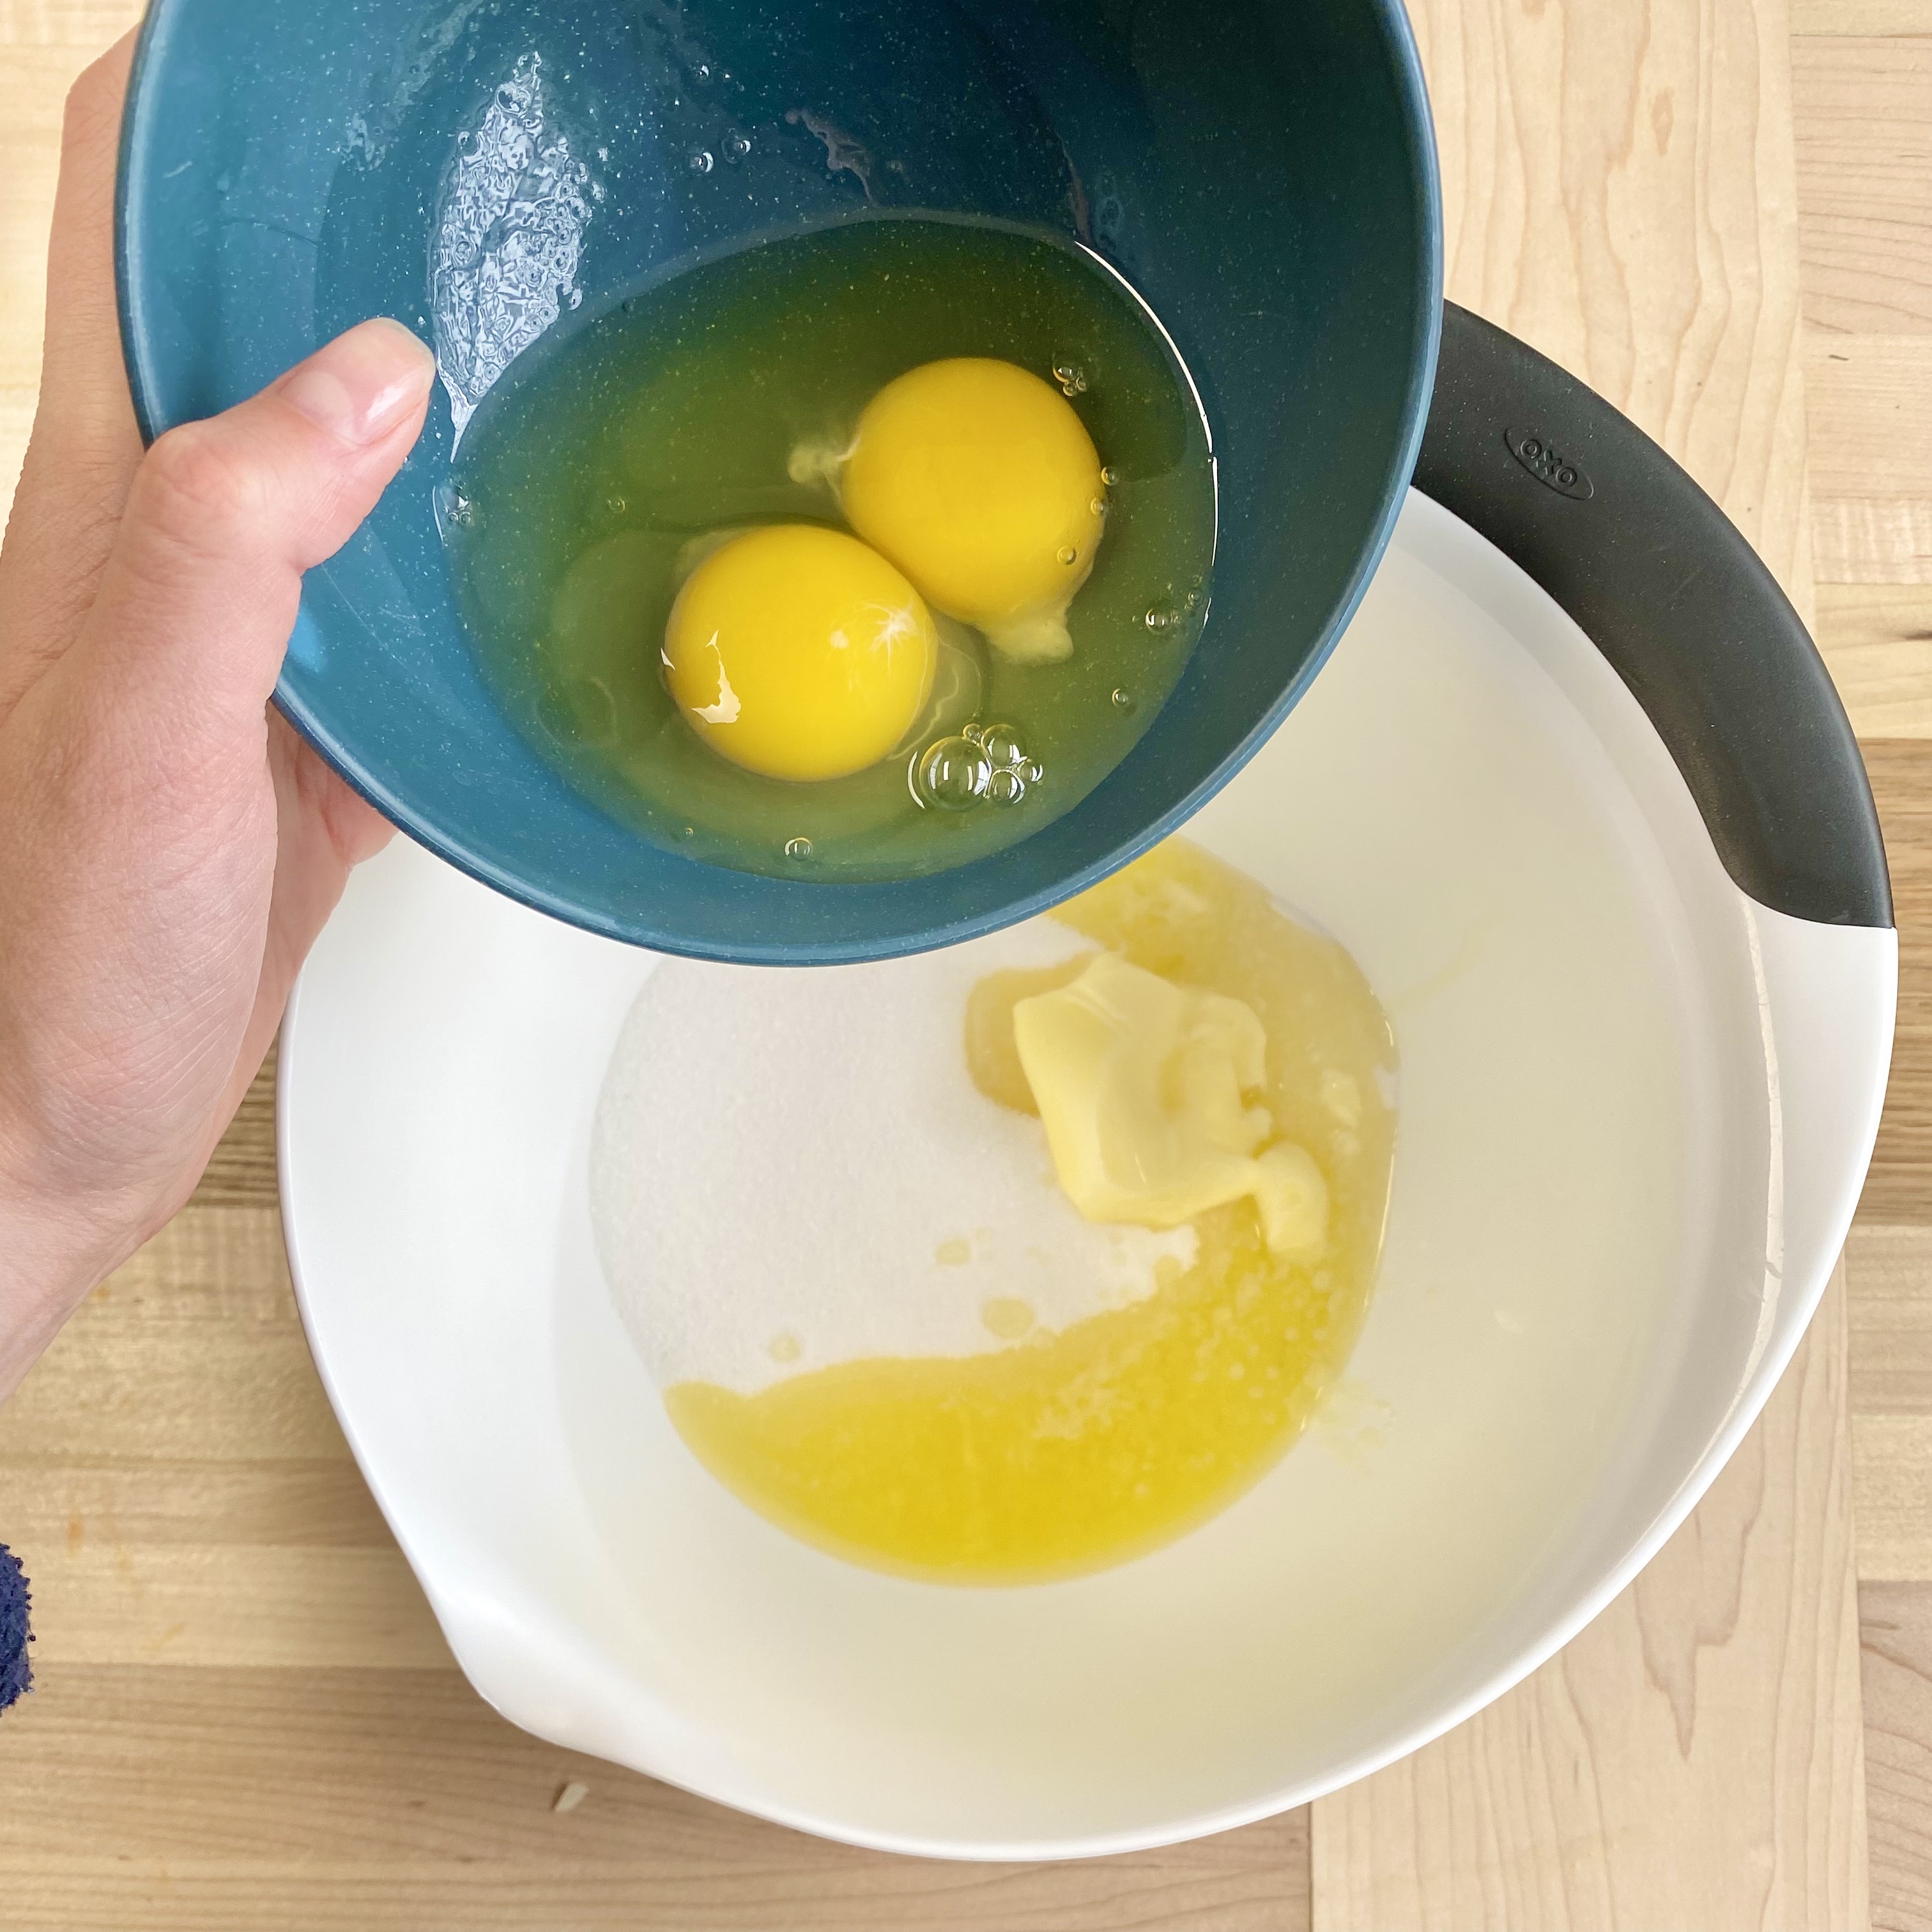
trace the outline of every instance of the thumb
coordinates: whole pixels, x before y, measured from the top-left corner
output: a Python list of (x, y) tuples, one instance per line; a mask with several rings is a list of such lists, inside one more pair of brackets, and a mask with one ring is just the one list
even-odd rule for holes
[(136, 475), (111, 557), (76, 650), (148, 725), (225, 730), (246, 722), (257, 733), (298, 610), (302, 573), (336, 553), (370, 512), (421, 433), (434, 369), (430, 351), (400, 324), (379, 318), (346, 332), (252, 399), (220, 415), (169, 430), (148, 450)]

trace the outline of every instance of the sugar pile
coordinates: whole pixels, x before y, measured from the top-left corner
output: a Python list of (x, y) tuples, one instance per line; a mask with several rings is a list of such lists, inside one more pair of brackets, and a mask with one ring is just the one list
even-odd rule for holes
[(962, 1044), (965, 1000), (976, 980), (1001, 968), (1051, 964), (1088, 946), (1072, 929), (1042, 919), (965, 945), (907, 960), (808, 972), (668, 962), (648, 979), (622, 1031), (598, 1102), (590, 1166), (592, 1221), (604, 1270), (628, 1333), (660, 1385), (694, 1378), (749, 1394), (784, 1376), (865, 1355), (963, 1355), (1004, 1346), (1017, 1300), (1048, 1330), (1147, 1294), (1160, 1256), (1192, 1257), (1192, 1229), (1163, 1233), (1086, 1222), (1058, 1189), (1040, 1123), (988, 1101), (970, 1082)]

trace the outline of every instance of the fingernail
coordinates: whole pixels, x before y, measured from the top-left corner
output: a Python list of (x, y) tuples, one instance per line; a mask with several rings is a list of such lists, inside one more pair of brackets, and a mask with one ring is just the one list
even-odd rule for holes
[(279, 388), (283, 399), (316, 426), (348, 446), (362, 446), (378, 441), (422, 404), (434, 376), (434, 362), (430, 351), (409, 329), (386, 317), (361, 323), (331, 342), (284, 377)]

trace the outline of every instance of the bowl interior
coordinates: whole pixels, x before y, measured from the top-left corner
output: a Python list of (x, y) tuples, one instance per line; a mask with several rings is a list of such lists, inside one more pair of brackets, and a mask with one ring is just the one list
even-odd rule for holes
[[(1198, 8), (1183, 0), (957, 0), (913, 9), (882, 0), (700, 0), (679, 9), (600, 0), (363, 0), (354, 8), (267, 8), (238, 0), (158, 0), (149, 16), (124, 136), (120, 244), (124, 333), (138, 410), (149, 434), (235, 402), (355, 320), (385, 312), (440, 338), (430, 287), (445, 181), (500, 87), (540, 73), (548, 123), (592, 171), (573, 277), (548, 285), (560, 334), (682, 262), (804, 225), (918, 208), (990, 217), (1080, 242), (1119, 266), (1162, 317), (1196, 381), (1216, 443), (1221, 527), (1212, 612), (1183, 682), (1130, 758), (1082, 803), (1014, 849), (932, 878), (884, 885), (814, 885), (722, 871), (650, 844), (586, 802), (532, 752), (486, 693), (458, 619), (433, 508), (453, 447), (448, 400), (440, 395), (420, 447), (362, 532), (310, 579), (278, 696), (286, 711), (350, 780), (434, 850), (524, 901), (612, 936), (701, 956), (774, 961), (880, 956), (982, 930), (1058, 898), (1175, 823), (1254, 748), (1312, 677), (1368, 578), (1406, 483), (1428, 392), (1440, 306), (1434, 162), (1414, 49), (1394, 0)], [(693, 170), (730, 129), (751, 142), (741, 166)], [(519, 342), (544, 320), (542, 302), (511, 333)]]
[(1336, 659), (1304, 706), (1189, 831), (1338, 936), (1362, 962), (1397, 1027), (1402, 1083), (1394, 1197), (1381, 1281), (1346, 1386), (1283, 1463), (1223, 1515), (1165, 1551), (1080, 1581), (1023, 1589), (946, 1589), (860, 1571), (796, 1544), (735, 1502), (684, 1450), (608, 1299), (592, 1249), (586, 1181), (590, 1119), (616, 1030), (655, 962), (524, 913), (404, 845), (359, 875), (310, 962), (284, 1039), (284, 1185), (292, 1261), (316, 1353), (363, 1465), (478, 1687), (518, 1722), (745, 1808), (842, 1838), (926, 1853), (1029, 1857), (1111, 1851), (1228, 1826), (1299, 1802), (1417, 1744), (1506, 1686), (1598, 1609), (1688, 1504), (1774, 1324), (1764, 1276), (1771, 1108), (1744, 915), (1670, 759), (1614, 674), (1542, 592), (1435, 505), (1418, 498)]

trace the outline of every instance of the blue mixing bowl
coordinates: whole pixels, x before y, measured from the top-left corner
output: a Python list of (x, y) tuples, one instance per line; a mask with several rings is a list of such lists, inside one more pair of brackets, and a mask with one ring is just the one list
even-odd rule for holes
[[(277, 698), (284, 712), (342, 775), (412, 836), (489, 884), (554, 915), (622, 940), (699, 956), (776, 964), (854, 961), (934, 947), (1034, 914), (1097, 878), (1174, 829), (1240, 769), (1309, 685), (1359, 599), (1394, 526), (1428, 406), (1442, 313), (1438, 190), (1421, 74), (1399, 0), (1264, 0), (1210, 8), (1184, 0), (374, 0), (302, 8), (238, 0), (154, 0), (143, 32), (124, 130), (118, 214), (123, 338), (138, 417), (147, 436), (240, 400), (354, 321), (386, 313), (436, 340), (445, 380), (419, 447), (357, 538), (308, 578)], [(934, 875), (886, 884), (815, 883), (727, 871), (655, 845), (602, 812), (537, 755), (490, 696), (459, 617), (436, 514), (460, 412), (538, 334), (568, 328), (678, 265), (800, 226), (915, 208), (994, 218), (1084, 244), (1118, 266), (1162, 320), (1198, 386), (1218, 458), (1220, 529), (1211, 612), (1180, 682), (1129, 757), (1081, 802), (1013, 848)], [(519, 236), (499, 261), (489, 330), (458, 340), (448, 298), (449, 245), (438, 224), (456, 158), (493, 108), (542, 125), (523, 151)], [(591, 174), (577, 194), (544, 160), (560, 133)]]

